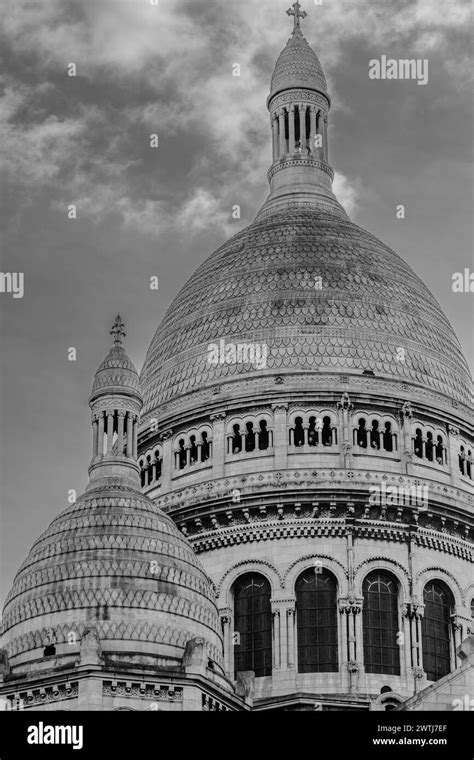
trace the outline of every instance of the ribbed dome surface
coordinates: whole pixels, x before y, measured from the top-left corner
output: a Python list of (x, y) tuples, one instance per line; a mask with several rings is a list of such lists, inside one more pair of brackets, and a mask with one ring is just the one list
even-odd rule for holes
[(96, 373), (92, 389), (92, 393), (107, 388), (129, 388), (135, 390), (139, 390), (139, 381), (138, 374), (133, 364), (127, 355), (122, 345), (113, 345), (108, 354), (99, 367)]
[(152, 645), (156, 654), (173, 657), (180, 656), (188, 639), (201, 635), (207, 642), (210, 656), (218, 662), (222, 659), (218, 616), (211, 584), (190, 546), (171, 519), (138, 492), (117, 483), (88, 491), (58, 516), (36, 542), (18, 572), (4, 607), (2, 645), (8, 649), (10, 657), (27, 653), (41, 657), (46, 632), (52, 630), (58, 644), (67, 643), (68, 632), (75, 631), (81, 637), (84, 628), (92, 623), (97, 627), (103, 648), (120, 649), (120, 640), (126, 640), (125, 652), (134, 653), (137, 643)]
[(307, 41), (300, 31), (296, 31), (290, 39), (278, 58), (271, 80), (270, 97), (285, 89), (302, 87), (319, 90), (326, 94), (327, 90), (326, 79), (319, 60)]
[[(456, 335), (435, 299), (423, 283), (397, 254), (372, 235), (351, 222), (313, 208), (282, 211), (254, 222), (223, 245), (200, 266), (170, 306), (150, 345), (141, 377), (144, 399), (143, 422), (166, 400), (227, 381), (255, 376), (303, 373), (331, 373), (360, 374), (365, 370), (373, 371), (376, 376), (412, 383), (441, 393), (466, 403), (470, 403), (470, 380), (469, 371)], [(222, 339), (228, 342), (265, 342), (269, 348), (266, 367), (262, 369), (246, 364), (209, 364), (208, 345)], [(317, 276), (322, 277), (322, 291), (315, 288)], [(399, 359), (398, 347), (405, 348), (404, 360)]]

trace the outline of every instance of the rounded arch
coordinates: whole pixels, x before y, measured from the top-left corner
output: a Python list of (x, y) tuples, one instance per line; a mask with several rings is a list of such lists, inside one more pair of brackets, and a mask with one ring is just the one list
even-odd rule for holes
[(339, 594), (345, 594), (347, 591), (347, 572), (343, 564), (329, 555), (325, 555), (314, 553), (297, 559), (289, 565), (283, 576), (282, 586), (294, 593), (296, 581), (301, 574), (307, 570), (315, 567), (316, 562), (322, 562), (322, 568), (327, 570), (335, 576)]
[(443, 582), (447, 585), (454, 597), (454, 603), (456, 607), (460, 607), (464, 605), (465, 599), (461, 586), (452, 573), (440, 567), (428, 567), (418, 572), (415, 577), (414, 588), (414, 592), (421, 600), (423, 595), (423, 590), (426, 584), (432, 580), (438, 580)]
[(362, 589), (364, 578), (371, 572), (377, 570), (383, 570), (395, 576), (399, 586), (399, 593), (400, 603), (410, 598), (409, 585), (409, 578), (407, 569), (400, 563), (395, 560), (385, 557), (379, 556), (374, 558), (363, 560), (354, 570), (354, 580), (358, 596), (362, 596)]
[(243, 560), (235, 564), (224, 573), (217, 585), (217, 599), (219, 607), (231, 607), (233, 601), (232, 588), (238, 577), (248, 572), (260, 573), (269, 581), (273, 596), (277, 589), (282, 588), (282, 579), (276, 568), (270, 563), (265, 560), (254, 559), (252, 560)]

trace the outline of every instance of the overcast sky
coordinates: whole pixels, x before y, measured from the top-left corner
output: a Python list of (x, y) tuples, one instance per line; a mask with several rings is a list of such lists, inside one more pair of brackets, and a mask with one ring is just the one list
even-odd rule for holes
[[(273, 65), (291, 33), (292, 23), (285, 13), (290, 0), (160, 0), (157, 6), (148, 0), (2, 0), (0, 139), (2, 154), (2, 272), (25, 272), (24, 298), (0, 292), (2, 324), (1, 385), (1, 451), (2, 562), (0, 604), (33, 541), (67, 504), (68, 489), (84, 490), (91, 453), (88, 397), (95, 370), (110, 346), (108, 331), (118, 311), (127, 324), (126, 348), (139, 370), (156, 327), (173, 297), (195, 269), (223, 240), (250, 222), (266, 196), (271, 144), (266, 99)], [(322, 6), (306, 0), (303, 31), (325, 68), (332, 101), (329, 136), (330, 158), (336, 173), (335, 190), (353, 219), (395, 249), (427, 283), (453, 324), (472, 367), (472, 294), (452, 292), (452, 273), (473, 267), (471, 129), (470, 3), (466, 0), (323, 0)], [(425, 87), (412, 81), (369, 80), (369, 60), (381, 57), (429, 59), (429, 81)], [(242, 220), (232, 220), (232, 205), (241, 205)], [(67, 219), (68, 204), (77, 205), (77, 219)], [(149, 290), (151, 276), (159, 276), (159, 292)], [(397, 204), (406, 206), (406, 219), (396, 219)], [(77, 348), (77, 361), (67, 361), (69, 347)], [(159, 148), (150, 148), (150, 134), (158, 134)], [(69, 63), (76, 64), (77, 77), (67, 76)], [(241, 77), (232, 76), (233, 63), (240, 63)]]

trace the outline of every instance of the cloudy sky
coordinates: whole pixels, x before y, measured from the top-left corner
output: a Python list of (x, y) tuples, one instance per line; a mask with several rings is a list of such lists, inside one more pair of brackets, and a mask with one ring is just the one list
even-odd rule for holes
[[(66, 505), (69, 488), (81, 493), (86, 484), (91, 440), (87, 402), (94, 371), (109, 348), (108, 331), (118, 310), (127, 323), (127, 350), (139, 369), (154, 332), (173, 296), (208, 254), (252, 219), (265, 197), (271, 143), (265, 101), (274, 64), (293, 27), (285, 14), (290, 0), (152, 0), (3, 0), (1, 13), (0, 142), (2, 153), (2, 272), (25, 272), (24, 298), (0, 292), (2, 344), (1, 385), (1, 459), (2, 557), (0, 603), (9, 589), (15, 572), (36, 537)], [(333, 102), (330, 118), (330, 157), (336, 172), (335, 191), (355, 222), (375, 233), (404, 257), (432, 290), (455, 328), (472, 367), (472, 295), (452, 292), (452, 273), (472, 267), (472, 210), (470, 10), (469, 0), (323, 0), (322, 5), (306, 0), (303, 31), (324, 65)], [(382, 56), (429, 60), (429, 83), (421, 87), (414, 81), (376, 81), (368, 78), (369, 59)], [(406, 220), (395, 218), (398, 203), (406, 205)], [(232, 220), (232, 205), (241, 205), (242, 219)], [(159, 292), (149, 290), (151, 276), (159, 276)], [(68, 204), (77, 206), (77, 219), (68, 219)], [(158, 134), (159, 148), (150, 148), (150, 134)], [(240, 63), (241, 77), (232, 76), (233, 63)], [(77, 361), (68, 361), (68, 348), (77, 350)], [(76, 77), (67, 76), (70, 62), (76, 64)]]

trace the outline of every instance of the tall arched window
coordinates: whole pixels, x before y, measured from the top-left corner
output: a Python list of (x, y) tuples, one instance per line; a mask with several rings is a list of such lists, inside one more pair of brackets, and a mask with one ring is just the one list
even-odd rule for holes
[(433, 580), (426, 584), (423, 594), (425, 607), (422, 622), (422, 635), (423, 667), (429, 680), (436, 681), (450, 672), (451, 668), (450, 640), (451, 630), (451, 616), (454, 605), (454, 598), (448, 587), (441, 581)]
[(297, 633), (298, 649), (298, 672), (336, 672), (338, 668), (337, 623), (337, 587), (336, 580), (330, 572), (318, 572), (322, 568), (318, 566), (305, 572), (297, 579), (296, 588)]
[(364, 659), (365, 672), (370, 673), (400, 675), (400, 651), (397, 639), (397, 634), (399, 630), (398, 615), (398, 583), (391, 574), (384, 571), (374, 571), (365, 578), (363, 585), (363, 625)]
[(237, 634), (234, 648), (235, 658), (235, 672), (253, 670), (256, 677), (271, 675), (272, 667), (272, 639), (271, 606), (270, 602), (271, 592), (270, 584), (262, 575), (255, 573), (247, 573), (237, 580), (234, 589), (234, 633)]

